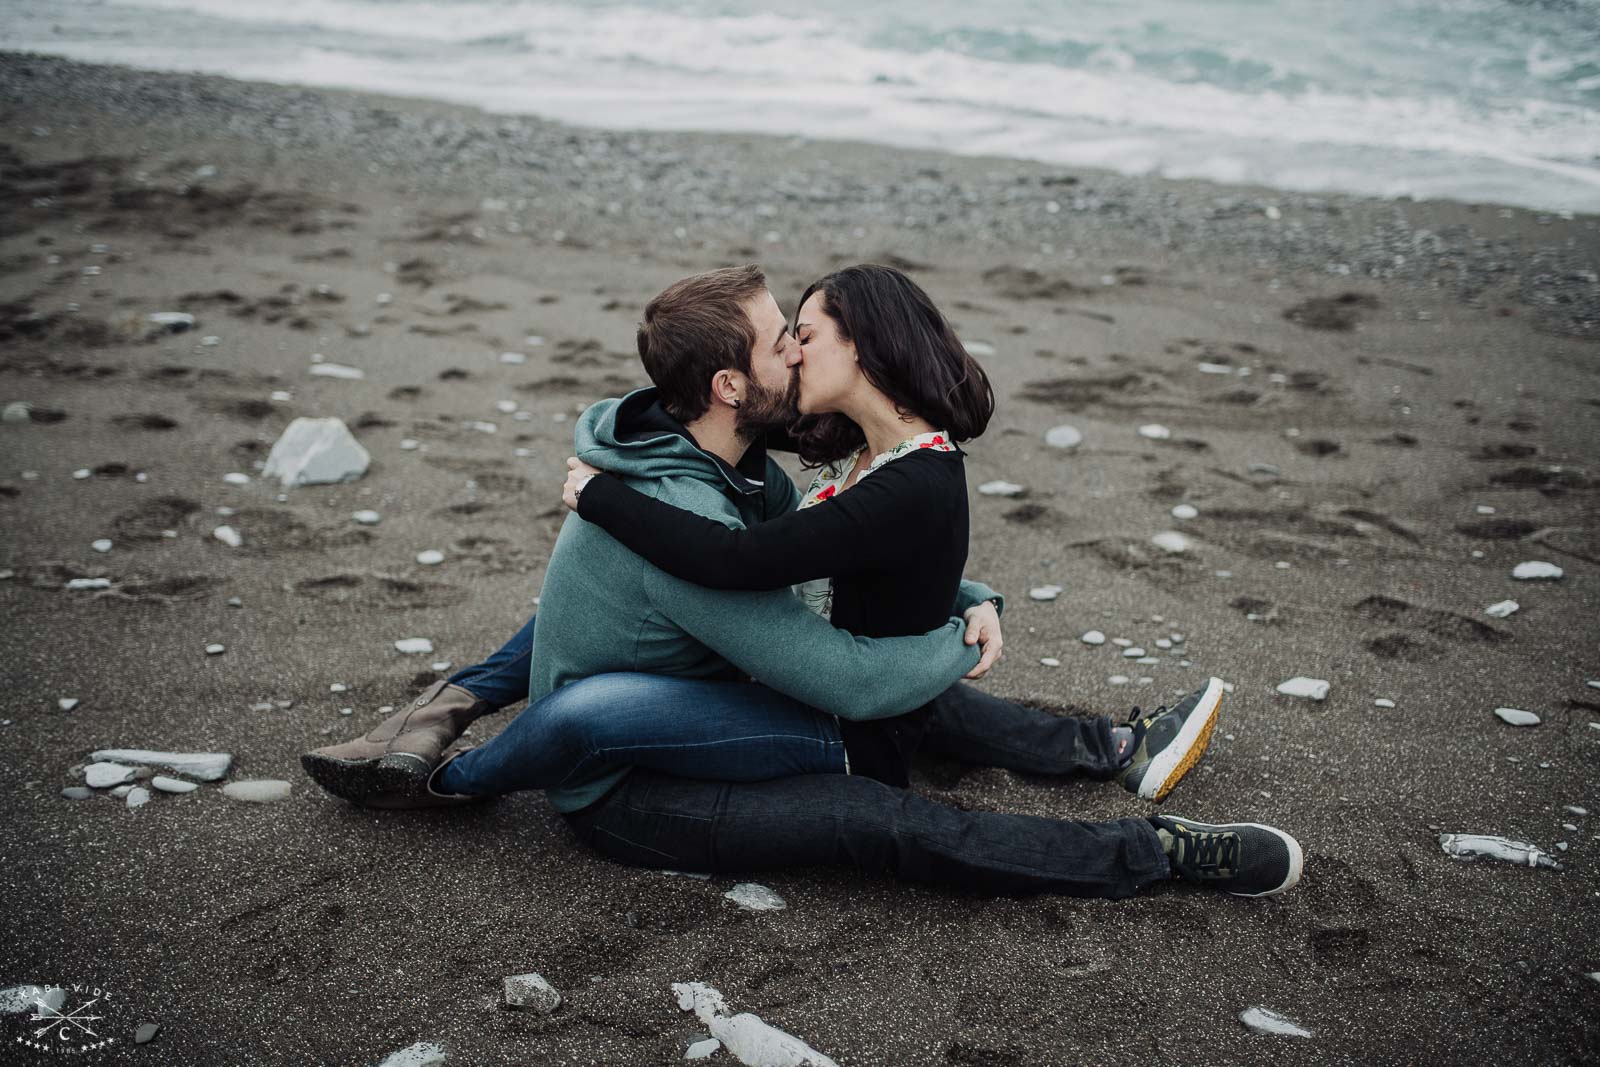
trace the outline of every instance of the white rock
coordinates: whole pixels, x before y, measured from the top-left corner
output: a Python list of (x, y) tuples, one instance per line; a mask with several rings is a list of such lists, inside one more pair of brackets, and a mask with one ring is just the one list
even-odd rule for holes
[(1129, 684), (1131, 680), (1127, 675), (1113, 675), (1108, 678), (1108, 684), (1119, 686)]
[(1115, 646), (1125, 649), (1132, 646), (1133, 642), (1129, 639), (1121, 637), (1111, 639), (1111, 643)]
[(1103, 632), (1096, 630), (1090, 630), (1081, 635), (1080, 639), (1084, 644), (1092, 646), (1098, 646), (1103, 645), (1106, 641), (1106, 637)]
[(716, 989), (698, 982), (672, 984), (680, 1009), (693, 1012), (710, 1033), (736, 1060), (751, 1067), (837, 1067), (836, 1062), (795, 1037), (764, 1022), (752, 1013), (730, 1015), (723, 997)]
[(65, 1002), (66, 990), (60, 986), (48, 986), (36, 983), (25, 983), (0, 990), (0, 1014), (11, 1015), (35, 1012), (36, 1006), (41, 1005), (50, 1011), (59, 1012)]
[(527, 973), (503, 978), (503, 1004), (508, 1008), (533, 1011), (548, 1016), (560, 1007), (562, 999), (558, 991), (539, 973)]
[(160, 791), (176, 794), (180, 794), (192, 792), (199, 788), (197, 784), (163, 775), (155, 775), (150, 782), (151, 786)]
[(1173, 648), (1173, 642), (1168, 638), (1158, 638), (1155, 644), (1158, 649), (1169, 650)]
[(1386, 698), (1379, 698), (1374, 700), (1374, 706), (1386, 709), (1393, 709), (1397, 706), (1394, 700)]
[(423, 565), (436, 565), (442, 563), (445, 557), (443, 552), (438, 550), (430, 549), (418, 552), (415, 558), (417, 563)]
[(986, 357), (995, 355), (997, 351), (994, 345), (983, 341), (972, 341), (962, 343), (965, 349), (972, 357)]
[(241, 486), (249, 484), (251, 478), (247, 475), (240, 472), (230, 472), (223, 475), (224, 482), (231, 485)]
[(221, 338), (216, 335), (207, 335), (201, 339), (200, 344), (205, 347), (215, 347), (221, 343)]
[(17, 401), (7, 404), (0, 412), (0, 421), (17, 424), (31, 422), (31, 404), (21, 401)]
[(92, 471), (88, 468), (80, 468), (73, 471), (73, 478), (77, 480), (85, 480), (92, 475)]
[(289, 781), (269, 779), (233, 781), (223, 786), (222, 793), (232, 799), (249, 802), (264, 803), (279, 801), (289, 798), (291, 788)]
[(1040, 664), (1047, 667), (1055, 668), (1060, 666), (1062, 662), (1058, 659), (1053, 657), (1045, 657), (1040, 659)]
[(220, 525), (213, 530), (213, 537), (217, 540), (232, 548), (241, 547), (243, 539), (239, 532), (229, 525)]
[(1234, 368), (1229, 365), (1219, 364), (1207, 362), (1201, 362), (1197, 364), (1197, 368), (1201, 373), (1215, 375), (1230, 375), (1234, 373)]
[(406, 438), (401, 440), (398, 446), (401, 450), (411, 451), (420, 449), (420, 442), (415, 439)]
[(1146, 649), (1136, 646), (1132, 646), (1123, 649), (1122, 655), (1126, 658), (1133, 658), (1135, 659), (1146, 656)]
[(336, 363), (322, 362), (312, 364), (308, 367), (310, 375), (327, 377), (345, 380), (357, 380), (364, 379), (366, 373), (362, 369)]
[(508, 365), (521, 365), (525, 364), (527, 358), (524, 354), (516, 352), (502, 352), (499, 356), (499, 362)]
[(273, 446), (262, 472), (264, 478), (276, 478), (284, 487), (345, 482), (359, 477), (365, 473), (370, 463), (370, 454), (355, 439), (343, 421), (337, 418), (316, 418), (300, 417), (293, 420)]
[(1506, 618), (1518, 611), (1521, 607), (1516, 600), (1505, 600), (1491, 605), (1484, 609), (1487, 615), (1497, 618)]
[(225, 653), (225, 646), (219, 643), (211, 643), (204, 648), (207, 655), (219, 655)]
[(1520, 580), (1561, 579), (1565, 573), (1559, 566), (1543, 561), (1526, 561), (1516, 565), (1512, 572), (1512, 578)]
[(1064, 450), (1069, 450), (1077, 447), (1082, 442), (1083, 438), (1081, 431), (1070, 425), (1063, 424), (1054, 427), (1045, 433), (1044, 440), (1048, 446)]
[(983, 483), (978, 488), (979, 494), (987, 496), (1014, 497), (1026, 492), (1025, 487), (1007, 481), (997, 480)]
[(1174, 554), (1186, 552), (1191, 546), (1190, 539), (1178, 531), (1163, 531), (1152, 536), (1151, 543), (1166, 552)]
[(70, 712), (80, 704), (80, 700), (77, 698), (62, 698), (58, 699), (58, 708), (63, 711)]
[(517, 402), (510, 400), (500, 400), (495, 403), (495, 407), (497, 411), (503, 414), (512, 414), (517, 411), (518, 407)]
[(150, 791), (142, 787), (133, 787), (126, 796), (126, 807), (131, 808), (141, 807), (148, 803), (151, 797)]
[(1585, 684), (1588, 688), (1600, 689), (1600, 680), (1587, 680)]
[(1563, 810), (1571, 814), (1579, 816), (1587, 816), (1589, 813), (1587, 809), (1583, 807), (1575, 805), (1566, 805)]
[(1280, 694), (1319, 701), (1326, 699), (1331, 687), (1328, 681), (1301, 676), (1297, 676), (1279, 684), (1275, 689)]
[(97, 760), (119, 760), (146, 765), (162, 766), (181, 774), (204, 781), (218, 780), (225, 776), (231, 764), (232, 756), (226, 753), (194, 752), (178, 752), (131, 749), (101, 749), (91, 753), (89, 758)]
[[(1136, 659), (1135, 662), (1142, 665), (1154, 665), (1161, 662), (1159, 657), (1146, 655)], [(1141, 683), (1145, 680), (1141, 678)]]
[(110, 588), (112, 583), (108, 578), (98, 577), (100, 578), (82, 578), (72, 579), (67, 582), (65, 588), (72, 591), (97, 590)]
[(1495, 708), (1495, 715), (1503, 721), (1514, 726), (1532, 726), (1539, 725), (1542, 720), (1538, 715), (1524, 710), (1506, 707)]
[(434, 651), (434, 647), (430, 639), (424, 638), (407, 638), (394, 641), (394, 646), (397, 651), (406, 654), (429, 654)]
[(131, 784), (123, 784), (115, 787), (110, 790), (110, 795), (116, 798), (121, 799), (125, 799), (135, 787)]
[(453, 665), (453, 661), (447, 660), (435, 661), (430, 664), (430, 668), (437, 672), (443, 672), (450, 669)]
[(698, 1060), (707, 1058), (715, 1054), (722, 1046), (720, 1041), (714, 1038), (709, 1038), (691, 1043), (687, 1048), (684, 1059), (689, 1060)]
[(111, 551), (113, 543), (110, 539), (102, 538), (91, 542), (91, 548), (98, 552), (105, 553)]
[(135, 776), (135, 768), (108, 761), (98, 761), (90, 764), (85, 768), (85, 780), (87, 785), (93, 788), (107, 788), (119, 785), (133, 780)]
[(1139, 426), (1137, 431), (1140, 436), (1152, 440), (1165, 440), (1171, 437), (1171, 429), (1159, 424), (1146, 424)]
[(1196, 518), (1199, 514), (1198, 509), (1191, 505), (1187, 504), (1178, 504), (1172, 508), (1170, 514), (1175, 518), (1181, 520), (1188, 520)]
[(340, 693), (348, 691), (349, 687), (347, 684), (339, 682), (329, 684), (329, 691), (333, 693)]
[(177, 312), (156, 312), (150, 314), (146, 317), (148, 322), (154, 325), (166, 327), (176, 332), (192, 327), (196, 322), (192, 314)]
[(1492, 506), (1484, 505), (1478, 505), (1474, 508), (1476, 513), (1482, 515), (1492, 515), (1496, 513), (1496, 509)]
[(446, 1062), (447, 1055), (444, 1049), (436, 1043), (419, 1041), (391, 1054), (380, 1063), (378, 1067), (438, 1067)]
[(768, 911), (783, 910), (787, 908), (787, 903), (781, 896), (766, 886), (756, 883), (739, 883), (722, 895), (745, 910), (758, 911)]
[(1030, 598), (1036, 601), (1054, 601), (1063, 591), (1063, 587), (1056, 585), (1044, 585), (1037, 587), (1031, 588), (1028, 594)]
[(1293, 1037), (1309, 1038), (1313, 1035), (1287, 1018), (1273, 1011), (1260, 1007), (1252, 1007), (1241, 1013), (1239, 1019), (1248, 1028), (1259, 1033)]
[(376, 525), (382, 520), (379, 512), (372, 510), (360, 510), (352, 513), (352, 518), (356, 523), (364, 525)]
[(497, 424), (492, 422), (475, 420), (465, 424), (470, 428), (488, 434), (496, 434), (498, 429)]
[(1450, 834), (1438, 835), (1438, 841), (1443, 851), (1454, 858), (1472, 860), (1482, 857), (1494, 859), (1520, 866), (1558, 870), (1562, 869), (1561, 865), (1539, 848), (1529, 843), (1492, 835)]

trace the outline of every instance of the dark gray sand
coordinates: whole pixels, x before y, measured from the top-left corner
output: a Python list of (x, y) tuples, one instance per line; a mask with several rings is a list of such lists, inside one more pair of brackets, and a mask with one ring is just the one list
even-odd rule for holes
[[(676, 1007), (669, 984), (696, 979), (846, 1065), (1575, 1063), (1600, 1046), (1597, 852), (1600, 802), (1597, 632), (1600, 231), (1596, 222), (1484, 207), (1301, 196), (814, 141), (590, 131), (424, 103), (141, 73), (10, 55), (0, 58), (0, 402), (31, 401), (34, 421), (0, 425), (1, 803), (7, 813), (0, 979), (99, 986), (111, 1048), (78, 1062), (371, 1065), (416, 1040), (442, 1043), (455, 1065), (676, 1063), (701, 1026)], [(696, 880), (619, 867), (584, 850), (536, 793), (465, 811), (369, 814), (325, 796), (299, 774), (299, 752), (364, 730), (436, 675), (429, 661), (479, 659), (527, 618), (556, 529), (573, 416), (584, 404), (643, 383), (631, 331), (644, 300), (683, 273), (756, 259), (783, 303), (836, 263), (885, 258), (909, 267), (985, 355), (1001, 406), (989, 434), (969, 448), (972, 485), (1003, 478), (1028, 487), (1024, 499), (975, 496), (970, 572), (1007, 593), (1007, 658), (987, 688), (1071, 712), (1126, 714), (1221, 675), (1235, 686), (1208, 757), (1165, 806), (1195, 818), (1269, 821), (1299, 836), (1308, 858), (1299, 889), (1262, 902), (1167, 886), (1130, 901), (977, 898), (834, 870), (762, 873), (790, 908), (758, 916), (721, 898), (737, 879)], [(114, 798), (64, 799), (91, 750), (107, 746), (232, 752), (230, 779), (287, 778), (287, 802), (241, 804), (212, 784), (132, 810)], [(916, 788), (951, 804), (1091, 820), (1152, 810), (1114, 786), (930, 764)], [(278, 495), (253, 466), (295, 415), (341, 416), (375, 457), (364, 479)], [(1511, 835), (1560, 854), (1562, 873), (1447, 859), (1434, 837), (1452, 831)], [(496, 1007), (503, 976), (543, 973), (566, 999), (549, 1019)], [(1184, 650), (1143, 666), (1077, 640), (1089, 628), (1144, 644), (1181, 631)], [(1311, 1040), (1253, 1035), (1236, 1018), (1253, 1005), (1278, 1010), (1314, 1033)], [(161, 309), (193, 312), (194, 331), (142, 340), (139, 319)], [(1274, 685), (1299, 674), (1333, 683), (1322, 704), (1276, 695)], [(309, 376), (313, 353), (366, 370), (360, 382)], [(5, 1022), (5, 1062), (63, 1062), (12, 1042), (25, 1028)], [(1072, 454), (1045, 447), (1044, 431), (1067, 422), (1085, 435)], [(1512, 581), (1524, 559), (1563, 567), (1560, 581)], [(1171, 528), (1193, 538), (1189, 552), (1164, 555), (1149, 538)], [(1514, 729), (1493, 716), (1502, 705), (1538, 712), (1543, 725)], [(393, 641), (431, 637), (435, 656), (402, 656)], [(66, 580), (98, 575), (111, 589), (69, 593)], [(222, 522), (242, 532), (237, 550), (211, 537)], [(1026, 597), (1047, 582), (1066, 588), (1051, 604)], [(1498, 620), (1483, 608), (1509, 598), (1522, 610)], [(142, 1022), (163, 1027), (150, 1045), (131, 1043)]]

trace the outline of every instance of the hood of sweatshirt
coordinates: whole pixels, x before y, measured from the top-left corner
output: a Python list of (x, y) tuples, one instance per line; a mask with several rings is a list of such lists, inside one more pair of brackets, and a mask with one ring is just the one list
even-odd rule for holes
[(750, 446), (736, 467), (698, 446), (689, 430), (662, 407), (654, 386), (634, 391), (621, 398), (602, 400), (585, 409), (575, 427), (576, 455), (585, 462), (606, 472), (628, 477), (652, 479), (672, 477), (696, 478), (743, 495), (761, 494), (766, 473), (766, 451), (760, 441)]

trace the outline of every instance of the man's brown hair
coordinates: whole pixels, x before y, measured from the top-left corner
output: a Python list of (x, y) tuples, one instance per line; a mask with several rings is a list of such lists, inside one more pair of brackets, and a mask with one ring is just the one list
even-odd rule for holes
[(742, 303), (766, 288), (765, 274), (755, 264), (714, 270), (685, 278), (669, 286), (648, 303), (637, 332), (637, 347), (645, 369), (658, 390), (660, 401), (667, 412), (685, 424), (701, 416), (709, 408), (710, 378), (723, 368), (751, 374), (750, 354), (756, 342), (755, 332)]

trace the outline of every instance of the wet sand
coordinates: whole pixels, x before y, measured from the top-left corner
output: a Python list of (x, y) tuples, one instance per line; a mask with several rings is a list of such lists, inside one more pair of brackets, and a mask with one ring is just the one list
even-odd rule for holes
[[(89, 982), (106, 990), (107, 1063), (370, 1064), (415, 1041), (439, 1042), (460, 1065), (676, 1063), (703, 1028), (674, 1004), (671, 982), (698, 980), (844, 1064), (1578, 1063), (1600, 1043), (1595, 864), (1600, 811), (1598, 654), (1600, 221), (1474, 206), (1315, 197), (795, 139), (593, 131), (421, 102), (120, 70), (0, 55), (0, 403), (32, 403), (31, 421), (0, 425), (0, 681), (0, 801), (9, 811), (0, 982)], [(644, 300), (684, 273), (752, 259), (762, 263), (787, 311), (805, 284), (837, 263), (880, 259), (910, 269), (984, 355), (1000, 405), (989, 434), (967, 448), (974, 496), (970, 573), (1007, 593), (1007, 658), (985, 687), (1069, 713), (1127, 714), (1221, 676), (1234, 686), (1208, 757), (1164, 806), (1195, 819), (1268, 821), (1297, 835), (1308, 855), (1300, 888), (1266, 902), (1166, 886), (1134, 900), (983, 899), (835, 870), (760, 873), (789, 909), (754, 915), (721, 898), (739, 878), (697, 880), (620, 867), (584, 850), (537, 793), (450, 812), (364, 813), (323, 794), (299, 773), (298, 753), (360, 732), (437, 676), (430, 662), (481, 659), (531, 613), (556, 530), (573, 417), (585, 404), (645, 383), (631, 340)], [(131, 810), (119, 799), (62, 797), (102, 746), (231, 752), (230, 780), (287, 778), (290, 799), (260, 806), (227, 799), (214, 783)], [(921, 768), (916, 788), (958, 806), (1097, 820), (1152, 811), (1120, 788), (938, 763)], [(280, 492), (256, 467), (297, 415), (340, 416), (374, 457), (360, 481)], [(1449, 860), (1438, 832), (1505, 834), (1560, 852), (1561, 873)], [(501, 978), (531, 970), (551, 980), (566, 1003), (550, 1018), (498, 1008)], [(1313, 1031), (1311, 1040), (1252, 1035), (1236, 1016), (1259, 1004)], [(1077, 640), (1092, 628), (1150, 649), (1153, 666)], [(1332, 682), (1323, 703), (1277, 695), (1275, 685), (1301, 674)], [(356, 381), (310, 376), (313, 354), (366, 372)], [(154, 311), (193, 313), (192, 331), (149, 331)], [(1558, 581), (1512, 580), (1528, 559), (1562, 567)], [(1084, 434), (1070, 453), (1043, 443), (1063, 423)], [(995, 478), (1025, 486), (1021, 499), (976, 494)], [(1495, 719), (1502, 705), (1541, 715), (1530, 729)], [(1168, 529), (1192, 540), (1178, 555), (1150, 543)], [(435, 655), (396, 653), (404, 637), (430, 637)], [(135, 1026), (161, 1023), (154, 1043), (132, 1047)], [(225, 522), (243, 535), (236, 549), (211, 536)], [(109, 589), (67, 591), (82, 577), (107, 577)]]

